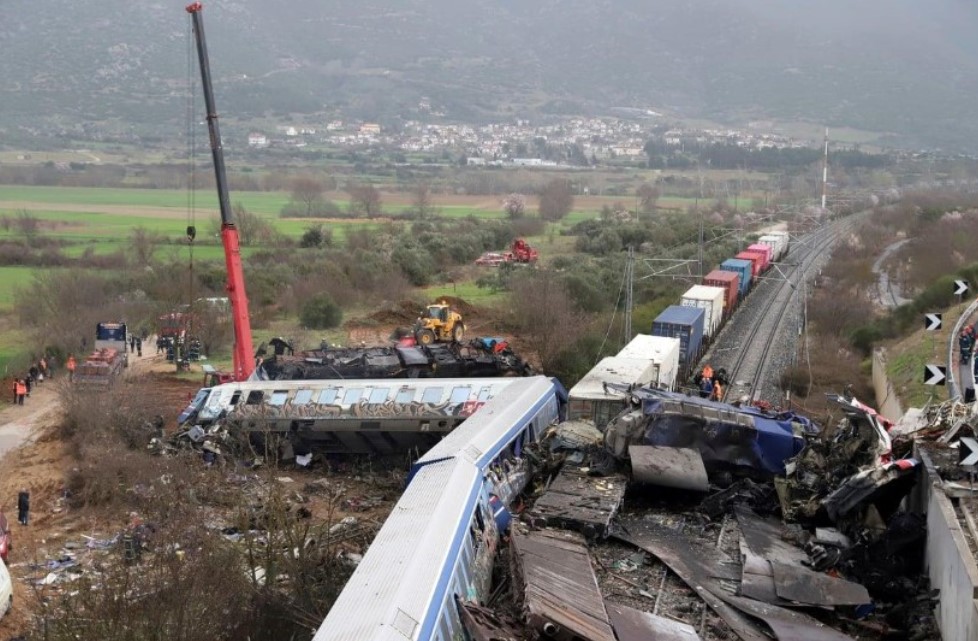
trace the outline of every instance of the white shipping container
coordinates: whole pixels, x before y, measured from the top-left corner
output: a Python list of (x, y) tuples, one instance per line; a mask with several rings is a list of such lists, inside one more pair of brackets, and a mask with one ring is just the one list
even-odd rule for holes
[(617, 357), (605, 357), (581, 379), (569, 392), (568, 419), (573, 420), (581, 419), (592, 420), (600, 430), (627, 406), (627, 398), (619, 392), (606, 389), (605, 385), (612, 383), (628, 385), (647, 386), (654, 385), (658, 377), (658, 365), (650, 358), (623, 358)]
[(687, 290), (679, 303), (685, 307), (698, 307), (704, 309), (704, 336), (713, 337), (719, 328), (723, 318), (723, 309), (726, 293), (724, 288), (702, 285), (696, 285)]
[(774, 249), (775, 255), (774, 260), (778, 260), (784, 256), (787, 252), (788, 247), (789, 237), (786, 232), (773, 232), (760, 237), (759, 242), (766, 244), (771, 244)]
[(652, 383), (658, 388), (675, 392), (676, 379), (678, 375), (681, 346), (680, 339), (675, 337), (654, 336), (646, 334), (637, 334), (618, 354), (618, 358), (647, 358), (651, 357), (658, 366), (658, 379)]

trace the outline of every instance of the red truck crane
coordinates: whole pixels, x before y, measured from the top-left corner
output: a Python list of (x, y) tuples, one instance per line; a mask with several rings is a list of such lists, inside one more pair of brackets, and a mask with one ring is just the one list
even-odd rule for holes
[(253, 342), (240, 250), (239, 236), (230, 205), (222, 145), (212, 85), (202, 19), (202, 3), (195, 2), (185, 7), (192, 20), (202, 80), (210, 139), (222, 225), (221, 230), (228, 279), (226, 288), (231, 307), (234, 332), (233, 361), (233, 381), (246, 381), (255, 369)]

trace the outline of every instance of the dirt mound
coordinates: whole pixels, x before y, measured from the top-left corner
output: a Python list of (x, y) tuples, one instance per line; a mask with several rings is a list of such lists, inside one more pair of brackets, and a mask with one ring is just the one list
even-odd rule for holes
[(388, 325), (412, 324), (422, 313), (422, 306), (413, 301), (407, 300), (403, 300), (371, 314), (367, 318), (374, 323)]
[(449, 304), (452, 308), (460, 313), (465, 317), (469, 315), (481, 311), (477, 307), (458, 297), (450, 296), (439, 296), (435, 302), (441, 303), (442, 302)]

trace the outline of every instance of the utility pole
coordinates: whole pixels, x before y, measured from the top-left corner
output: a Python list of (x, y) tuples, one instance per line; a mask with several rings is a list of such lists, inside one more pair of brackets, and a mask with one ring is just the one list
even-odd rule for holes
[(821, 207), (823, 211), (826, 209), (827, 199), (827, 180), (828, 158), (828, 130), (827, 126), (825, 130), (824, 143), (823, 170), (822, 184)]
[(626, 293), (624, 323), (624, 344), (626, 344), (633, 338), (632, 331), (633, 299), (634, 269), (635, 258), (633, 246), (629, 246), (628, 249), (626, 267)]

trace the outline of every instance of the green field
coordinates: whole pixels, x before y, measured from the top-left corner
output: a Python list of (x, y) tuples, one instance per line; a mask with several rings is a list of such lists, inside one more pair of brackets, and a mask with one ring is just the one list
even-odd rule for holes
[(38, 272), (37, 268), (16, 266), (9, 266), (5, 267), (0, 267), (0, 312), (9, 312), (13, 304), (15, 291), (22, 288), (33, 280), (34, 275)]

